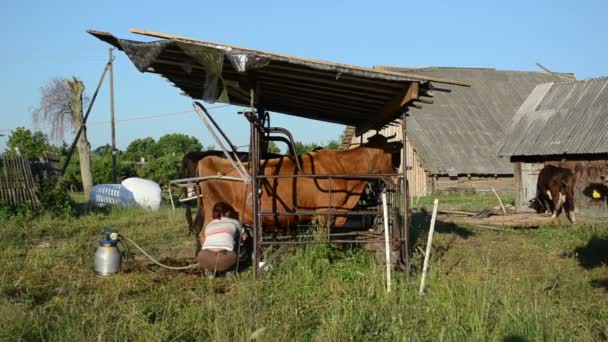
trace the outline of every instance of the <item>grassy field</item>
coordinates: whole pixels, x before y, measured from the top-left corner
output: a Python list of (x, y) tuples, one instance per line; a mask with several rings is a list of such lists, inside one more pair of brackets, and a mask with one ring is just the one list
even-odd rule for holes
[[(329, 246), (292, 249), (271, 271), (254, 282), (249, 271), (234, 277), (205, 279), (197, 272), (168, 271), (153, 265), (139, 255), (129, 271), (110, 278), (97, 278), (92, 271), (94, 253), (101, 228), (105, 226), (122, 226), (121, 232), (137, 241), (152, 254), (169, 263), (184, 264), (191, 262), (193, 242), (187, 233), (181, 209), (175, 216), (168, 207), (154, 213), (132, 210), (114, 210), (108, 213), (92, 213), (69, 219), (38, 218), (33, 220), (13, 218), (0, 221), (0, 340), (88, 341), (93, 340), (175, 341), (295, 340), (337, 341), (352, 340), (514, 341), (561, 340), (605, 341), (608, 337), (608, 225), (549, 226), (536, 230), (495, 232), (464, 226), (439, 224), (435, 238), (427, 294), (422, 301), (417, 295), (421, 254), (428, 226), (425, 217), (415, 222), (416, 249), (412, 275), (394, 274), (394, 292), (385, 294), (383, 267), (375, 264), (372, 257), (362, 250)], [(440, 196), (440, 203), (451, 209), (474, 210), (497, 205), (494, 195)], [(421, 198), (418, 204), (428, 206), (433, 198)]]

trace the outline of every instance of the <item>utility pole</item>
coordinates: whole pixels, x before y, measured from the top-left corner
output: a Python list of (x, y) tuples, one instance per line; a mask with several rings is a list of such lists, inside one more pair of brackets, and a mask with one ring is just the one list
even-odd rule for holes
[(113, 169), (112, 178), (114, 184), (118, 184), (117, 163), (117, 156), (115, 136), (115, 122), (114, 99), (114, 93), (113, 70), (113, 59), (114, 61), (113, 52), (113, 48), (109, 48), (109, 61), (110, 83), (110, 97), (111, 119), (111, 125), (112, 147), (112, 165)]

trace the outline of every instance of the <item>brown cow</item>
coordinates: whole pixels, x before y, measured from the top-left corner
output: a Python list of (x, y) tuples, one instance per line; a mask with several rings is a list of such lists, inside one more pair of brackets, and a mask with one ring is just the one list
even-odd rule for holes
[[(573, 192), (575, 180), (574, 176), (571, 170), (551, 165), (546, 165), (541, 171), (538, 176), (537, 185), (536, 201), (547, 211), (551, 211), (553, 220), (556, 220), (562, 208), (565, 209), (568, 219), (575, 224), (574, 209), (574, 199)], [(536, 210), (540, 212), (541, 210)]]
[[(322, 210), (330, 207), (329, 195), (331, 191), (331, 209), (350, 211), (357, 203), (367, 185), (366, 181), (356, 180), (332, 179), (330, 188), (330, 181), (326, 179), (314, 179), (302, 177), (298, 179), (286, 178), (267, 179), (262, 185), (261, 196), (261, 211), (294, 211), (295, 207), (301, 210)], [(394, 173), (393, 154), (399, 151), (403, 145), (399, 142), (387, 143), (385, 137), (377, 135), (364, 146), (345, 151), (322, 150), (302, 155), (300, 160), (304, 174), (321, 175), (344, 174), (371, 174)], [(205, 226), (211, 219), (211, 210), (216, 202), (223, 201), (231, 205), (239, 212), (243, 224), (252, 224), (252, 186), (244, 183), (224, 180), (214, 180), (199, 183), (199, 189), (203, 199), (199, 203), (199, 213), (202, 206)], [(200, 160), (198, 166), (198, 176), (216, 175), (238, 176), (231, 163), (224, 159), (211, 156)], [(297, 167), (293, 160), (287, 157), (263, 160), (262, 162), (264, 175), (297, 175)], [(263, 216), (262, 221), (264, 226), (278, 229), (287, 227), (290, 223), (294, 223), (294, 216)], [(347, 217), (336, 217), (334, 224), (339, 227), (345, 223)], [(313, 215), (297, 217), (300, 222), (313, 220)]]

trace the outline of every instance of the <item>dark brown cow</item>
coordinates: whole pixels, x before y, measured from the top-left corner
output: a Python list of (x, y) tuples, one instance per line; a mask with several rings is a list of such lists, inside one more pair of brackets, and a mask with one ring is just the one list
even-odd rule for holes
[[(357, 203), (367, 185), (367, 181), (357, 180), (333, 179), (330, 184), (329, 179), (314, 179), (302, 177), (298, 179), (288, 178), (280, 178), (268, 179), (262, 184), (261, 211), (293, 211), (294, 209), (315, 211), (330, 208), (329, 194), (331, 191), (331, 209), (350, 211)], [(393, 154), (399, 151), (403, 145), (399, 142), (387, 143), (385, 137), (377, 136), (366, 145), (345, 151), (322, 150), (302, 155), (300, 160), (304, 174), (321, 175), (344, 174), (371, 174), (394, 173)], [(226, 202), (235, 208), (244, 224), (252, 224), (252, 186), (239, 182), (223, 180), (213, 180), (199, 183), (199, 189), (203, 199), (199, 201), (199, 211), (203, 210), (204, 226), (211, 220), (211, 210), (218, 201)], [(198, 176), (215, 175), (238, 176), (231, 163), (224, 159), (212, 156), (200, 160), (198, 166)], [(264, 175), (297, 175), (296, 163), (286, 156), (262, 161)], [(277, 229), (284, 228), (294, 223), (294, 216), (263, 216), (263, 225)], [(336, 226), (341, 226), (346, 222), (346, 217), (337, 217), (334, 222)], [(314, 215), (298, 217), (299, 221), (310, 221)], [(201, 242), (204, 237), (200, 234)]]
[[(197, 151), (189, 152), (183, 156), (180, 174), (180, 178), (190, 178), (197, 177), (197, 172), (198, 162), (204, 158), (210, 156), (225, 157), (223, 151), (215, 150), (210, 150), (206, 151)], [(199, 231), (198, 227), (203, 223), (197, 218), (197, 222), (193, 222), (190, 206), (186, 205), (185, 210), (185, 214), (190, 233), (194, 233), (198, 235)], [(238, 157), (242, 160), (248, 160), (248, 153), (243, 152), (239, 152)], [(184, 195), (187, 196), (194, 194), (193, 188), (184, 188)]]
[[(565, 209), (567, 216), (572, 223), (575, 223), (574, 210), (574, 199), (573, 192), (575, 181), (574, 175), (571, 170), (551, 165), (546, 165), (541, 171), (538, 176), (537, 187), (536, 200), (547, 212), (551, 211), (553, 220), (556, 220), (562, 208)], [(536, 211), (542, 212), (541, 209)]]
[[(214, 156), (221, 158), (225, 158), (224, 152), (219, 150), (209, 150), (205, 151), (195, 151), (185, 154), (182, 160), (180, 179), (197, 177), (198, 173), (197, 170), (199, 161), (206, 157)], [(196, 253), (200, 248), (198, 237), (203, 226), (202, 216), (198, 212), (193, 221), (190, 205), (185, 205), (185, 215), (188, 225), (190, 234), (194, 233), (196, 237), (196, 248), (195, 246)], [(239, 159), (243, 162), (249, 161), (249, 153), (245, 152), (236, 152)], [(184, 188), (184, 196), (194, 196), (194, 187), (191, 188)], [(277, 154), (268, 153), (264, 155), (272, 158), (282, 156)]]

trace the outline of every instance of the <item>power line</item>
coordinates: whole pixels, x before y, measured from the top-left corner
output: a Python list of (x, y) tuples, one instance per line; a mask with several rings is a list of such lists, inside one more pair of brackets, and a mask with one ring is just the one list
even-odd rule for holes
[[(116, 122), (123, 122), (138, 121), (152, 119), (168, 117), (177, 116), (195, 113), (195, 110), (189, 110), (185, 111), (167, 113), (155, 114), (139, 116), (128, 117), (123, 119), (117, 119)], [(110, 124), (112, 121), (92, 121), (88, 123), (87, 122), (86, 126), (93, 126)], [(210, 109), (215, 109), (230, 106), (232, 106), (229, 104), (220, 105), (207, 108)], [(11, 129), (0, 129), (0, 132), (11, 132), (17, 128)], [(67, 124), (62, 126), (64, 128), (69, 128), (72, 126)], [(48, 126), (43, 126), (47, 129), (51, 127)]]

